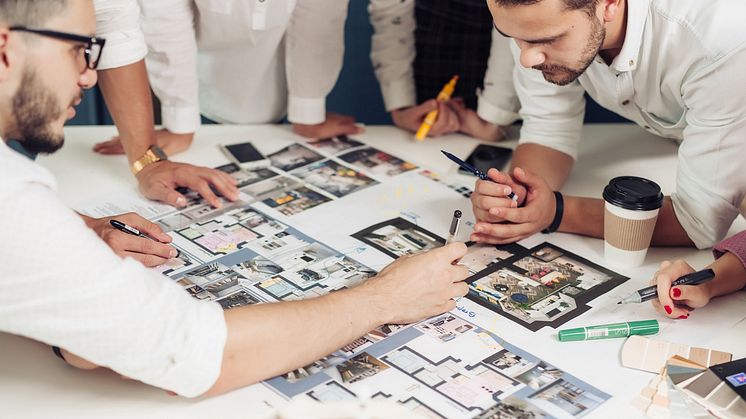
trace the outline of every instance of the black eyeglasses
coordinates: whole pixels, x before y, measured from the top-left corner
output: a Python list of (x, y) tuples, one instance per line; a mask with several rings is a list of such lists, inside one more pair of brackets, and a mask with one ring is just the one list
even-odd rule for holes
[(102, 51), (106, 41), (104, 38), (86, 36), (62, 32), (49, 30), (33, 29), (22, 26), (12, 26), (9, 30), (26, 32), (57, 39), (81, 43), (86, 46), (82, 50), (86, 68), (94, 70), (98, 67)]

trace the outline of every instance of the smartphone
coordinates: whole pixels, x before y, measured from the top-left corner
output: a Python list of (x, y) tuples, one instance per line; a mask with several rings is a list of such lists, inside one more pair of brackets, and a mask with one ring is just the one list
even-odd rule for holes
[[(509, 161), (510, 161), (512, 153), (512, 149), (508, 148), (485, 144), (479, 144), (472, 152), (465, 161), (473, 166), (478, 170), (485, 173), (491, 168), (495, 168), (501, 171), (503, 171)], [(466, 174), (472, 174), (461, 169), (459, 169), (460, 172)]]
[(220, 147), (229, 159), (233, 161), (243, 168), (250, 170), (266, 167), (270, 165), (270, 161), (254, 147), (252, 143), (246, 141), (245, 143), (241, 143), (225, 145), (220, 145)]

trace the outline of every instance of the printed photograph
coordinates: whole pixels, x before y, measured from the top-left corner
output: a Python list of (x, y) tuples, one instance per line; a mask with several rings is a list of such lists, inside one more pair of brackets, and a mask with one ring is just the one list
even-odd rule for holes
[(309, 143), (309, 145), (327, 154), (332, 155), (339, 153), (346, 150), (364, 145), (362, 142), (352, 139), (345, 135), (335, 137), (322, 139)]
[(351, 168), (331, 160), (328, 160), (320, 162), (314, 163), (292, 172), (293, 175), (302, 179), (306, 182), (331, 194), (339, 198), (343, 197), (349, 194), (376, 184), (378, 184), (378, 182), (359, 172)]
[(331, 199), (304, 186), (295, 189), (277, 193), (261, 201), (266, 205), (274, 209), (287, 216), (291, 216), (325, 203), (331, 201)]
[(246, 279), (231, 268), (226, 266), (221, 263), (211, 263), (187, 272), (179, 281), (179, 283), (186, 286), (194, 285), (210, 293), (217, 298), (222, 298), (237, 291), (240, 287), (239, 282)]
[(445, 243), (444, 239), (408, 221), (401, 218), (395, 218), (372, 226), (358, 232), (351, 236), (394, 258), (406, 255), (419, 253), (433, 248), (441, 246)]
[(302, 380), (320, 372), (327, 368), (333, 367), (333, 366), (345, 361), (345, 359), (334, 355), (329, 355), (298, 369), (289, 372), (281, 376), (290, 383), (294, 383)]
[(532, 256), (541, 260), (545, 262), (550, 262), (559, 257), (563, 255), (563, 254), (559, 249), (551, 247), (545, 247), (536, 251), (531, 254)]
[(514, 377), (518, 381), (535, 390), (537, 390), (561, 378), (563, 374), (561, 371), (542, 362), (533, 368), (525, 372)]
[[(558, 327), (589, 309), (588, 303), (625, 282), (628, 278), (593, 263), (583, 258), (549, 243), (545, 243), (530, 249), (514, 249), (514, 255), (509, 259), (488, 264), (486, 268), (466, 280), (470, 285), (468, 298), (491, 310), (516, 322), (533, 331), (537, 331), (545, 326)], [(488, 259), (485, 255), (479, 262), (469, 259), (470, 269), (480, 267)]]
[(262, 168), (254, 170), (247, 170), (243, 169), (233, 162), (225, 165), (215, 168), (229, 174), (237, 181), (237, 188), (242, 188), (249, 185), (277, 176), (277, 173), (267, 168)]
[(474, 326), (464, 320), (450, 314), (446, 314), (435, 318), (427, 320), (414, 326), (425, 333), (438, 339), (443, 342), (447, 342), (468, 331), (473, 329)]
[(258, 201), (261, 201), (269, 197), (297, 187), (301, 187), (303, 183), (297, 180), (292, 179), (286, 176), (279, 176), (247, 186), (241, 189), (241, 191), (253, 197)]
[(289, 171), (323, 159), (324, 157), (315, 151), (296, 143), (297, 144), (292, 144), (278, 151), (267, 156), (270, 160), (272, 165), (273, 166), (284, 171)]
[(336, 366), (336, 368), (340, 375), (344, 383), (352, 383), (360, 381), (377, 374), (382, 371), (387, 369), (390, 367), (368, 353), (362, 353)]
[(498, 245), (493, 245), (477, 244), (473, 242), (467, 243), (468, 248), (467, 253), (460, 261), (461, 264), (469, 268), (470, 273), (475, 274), (497, 263), (513, 257), (518, 252), (526, 249), (518, 244)]
[(351, 151), (338, 157), (346, 162), (361, 168), (365, 172), (377, 176), (392, 177), (405, 172), (416, 169), (416, 165), (393, 156), (387, 153), (371, 147)]
[(245, 290), (242, 289), (236, 292), (218, 300), (217, 301), (222, 307), (225, 311), (226, 310), (239, 307), (248, 305), (257, 304), (261, 302), (258, 298), (249, 293)]
[(243, 261), (233, 267), (234, 270), (238, 272), (250, 282), (253, 283), (260, 282), (283, 272), (284, 270), (281, 266), (270, 260), (262, 256), (257, 256), (251, 259)]
[(495, 368), (504, 374), (513, 377), (522, 373), (530, 369), (533, 365), (530, 361), (505, 349), (504, 349), (483, 360), (483, 362)]
[(529, 399), (548, 412), (552, 413), (558, 409), (562, 410), (556, 414), (564, 413), (578, 417), (597, 407), (604, 402), (607, 398), (595, 393), (591, 390), (585, 390), (571, 383), (564, 380), (558, 380), (549, 386), (530, 396)]
[(496, 405), (486, 410), (480, 414), (474, 417), (474, 419), (537, 419), (552, 418), (552, 416), (524, 400), (510, 395), (509, 397), (501, 401)]

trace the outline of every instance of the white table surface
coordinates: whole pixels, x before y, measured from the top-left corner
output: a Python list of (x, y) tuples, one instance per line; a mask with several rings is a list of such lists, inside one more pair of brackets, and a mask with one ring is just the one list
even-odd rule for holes
[[(163, 391), (132, 381), (126, 381), (107, 371), (84, 372), (70, 368), (53, 356), (47, 346), (24, 338), (0, 333), (0, 417), (152, 418), (256, 417), (267, 413), (280, 397), (261, 385), (250, 386), (218, 397), (192, 400), (169, 396)], [(583, 146), (576, 167), (562, 191), (566, 194), (599, 197), (609, 178), (621, 175), (635, 175), (655, 179), (668, 195), (675, 187), (677, 146), (672, 142), (654, 137), (635, 126), (622, 124), (600, 124), (585, 126)], [(622, 339), (561, 344), (552, 337), (555, 332), (547, 327), (535, 334), (507, 320), (491, 330), (512, 343), (614, 396), (589, 417), (641, 417), (640, 413), (630, 407), (629, 402), (651, 378), (651, 374), (622, 367), (619, 361)], [(60, 198), (72, 207), (121, 192), (133, 192), (136, 187), (123, 156), (98, 156), (91, 151), (92, 145), (116, 133), (113, 127), (68, 127), (65, 147), (55, 155), (40, 158), (39, 162), (53, 172), (58, 179)], [(737, 359), (746, 355), (746, 301), (745, 293), (736, 293), (696, 312), (687, 321), (667, 322), (658, 338), (732, 352)], [(441, 148), (465, 157), (478, 141), (455, 135), (419, 143), (412, 141), (410, 135), (392, 127), (369, 125), (365, 134), (355, 137), (369, 144), (441, 173), (455, 173), (455, 167), (440, 155)], [(215, 126), (202, 127), (191, 149), (173, 159), (208, 166), (225, 164), (225, 158), (215, 144), (250, 140), (261, 149), (276, 139), (297, 139), (287, 126)], [(621, 295), (645, 285), (662, 260), (684, 258), (697, 268), (711, 262), (711, 252), (679, 248), (652, 248), (643, 267), (632, 269), (611, 268), (633, 279), (599, 299)], [(538, 235), (525, 241), (525, 245), (535, 245), (546, 240), (603, 265), (603, 240), (554, 233), (549, 236)], [(602, 308), (595, 308), (562, 327), (593, 324), (608, 320), (610, 314)], [(644, 315), (661, 320), (648, 305), (626, 308), (615, 315)], [(746, 222), (740, 217), (730, 232), (746, 229)], [(516, 140), (499, 144), (514, 148)]]

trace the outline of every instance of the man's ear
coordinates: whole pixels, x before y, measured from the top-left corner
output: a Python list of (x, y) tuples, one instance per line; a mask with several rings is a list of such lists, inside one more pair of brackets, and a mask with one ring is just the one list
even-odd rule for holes
[(621, 2), (624, 0), (601, 0), (603, 7), (603, 19), (605, 23), (611, 22), (615, 20), (624, 17), (619, 15), (624, 12), (621, 6)]
[(5, 27), (0, 27), (0, 82), (5, 81), (9, 77), (10, 71), (10, 64), (12, 60), (11, 57), (13, 54), (10, 47), (10, 31), (8, 27), (4, 26)]

